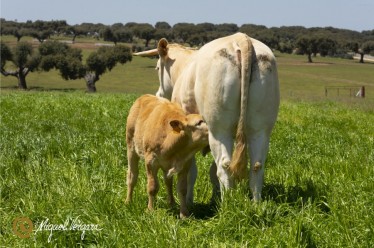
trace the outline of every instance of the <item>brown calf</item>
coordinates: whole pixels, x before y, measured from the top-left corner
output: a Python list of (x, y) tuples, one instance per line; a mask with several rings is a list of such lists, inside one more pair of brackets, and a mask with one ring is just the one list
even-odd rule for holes
[(165, 183), (167, 188), (169, 204), (174, 204), (174, 200), (172, 186), (172, 175), (177, 173), (178, 177), (177, 188), (180, 201), (180, 217), (183, 218), (189, 215), (186, 204), (187, 175), (191, 163), (187, 162), (194, 156), (197, 151), (201, 150), (208, 145), (208, 129), (206, 124), (201, 115), (195, 114), (186, 115), (178, 104), (172, 103), (168, 100), (151, 95), (144, 95), (137, 99), (131, 108), (127, 119), (126, 132), (127, 151), (128, 161), (128, 170), (127, 181), (128, 189), (126, 202), (130, 202), (132, 198), (133, 190), (136, 184), (139, 170), (138, 166), (139, 158), (143, 157), (145, 161), (147, 176), (147, 190), (149, 198), (148, 205), (148, 209), (152, 211), (155, 197), (159, 189), (159, 185), (157, 175), (159, 168), (163, 169)]

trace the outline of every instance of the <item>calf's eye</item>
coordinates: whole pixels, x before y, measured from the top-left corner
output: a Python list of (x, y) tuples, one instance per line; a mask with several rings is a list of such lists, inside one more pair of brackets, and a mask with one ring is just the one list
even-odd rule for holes
[(199, 120), (195, 125), (195, 126), (199, 126), (204, 123), (206, 122), (203, 120)]

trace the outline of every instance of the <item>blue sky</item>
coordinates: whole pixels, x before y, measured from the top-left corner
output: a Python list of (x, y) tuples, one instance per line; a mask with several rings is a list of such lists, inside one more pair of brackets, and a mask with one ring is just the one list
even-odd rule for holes
[(263, 25), (269, 27), (292, 26), (298, 25), (306, 27), (323, 27), (330, 26), (360, 31), (374, 29), (374, 0), (255, 0), (148, 0), (63, 0), (59, 1), (51, 0), (1, 0), (1, 17), (10, 20), (16, 20), (20, 22), (40, 20), (65, 20), (71, 25), (86, 22), (108, 24), (133, 22), (154, 24), (159, 21), (165, 21), (172, 25), (182, 22), (196, 23), (209, 22), (216, 24), (223, 23), (234, 23), (239, 26), (248, 23)]

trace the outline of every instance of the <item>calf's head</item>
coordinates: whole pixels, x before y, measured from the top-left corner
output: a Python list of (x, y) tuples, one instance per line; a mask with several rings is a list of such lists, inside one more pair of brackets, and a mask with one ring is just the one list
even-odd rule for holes
[(179, 153), (184, 155), (183, 159), (178, 161), (168, 172), (167, 176), (170, 177), (175, 174), (180, 172), (183, 168), (184, 163), (194, 155), (197, 151), (201, 150), (208, 145), (208, 128), (206, 123), (203, 119), (201, 115), (195, 114), (190, 114), (186, 116), (185, 121), (175, 120), (169, 121), (174, 133), (178, 134), (178, 139), (174, 139), (175, 144), (179, 143), (179, 145), (176, 145), (177, 150), (173, 150), (174, 154)]
[(170, 125), (175, 133), (181, 134), (188, 139), (188, 142), (184, 144), (186, 149), (195, 149), (193, 148), (201, 149), (208, 145), (208, 128), (206, 123), (201, 115), (197, 114), (190, 114), (186, 116), (185, 120), (174, 120), (170, 121)]

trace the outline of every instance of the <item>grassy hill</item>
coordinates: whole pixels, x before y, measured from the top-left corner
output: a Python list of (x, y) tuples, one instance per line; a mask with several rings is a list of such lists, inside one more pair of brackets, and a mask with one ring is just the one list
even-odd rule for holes
[[(248, 188), (244, 185), (226, 194), (223, 203), (216, 207), (209, 204), (211, 193), (211, 187), (208, 173), (212, 157), (197, 156), (199, 174), (195, 190), (196, 204), (192, 210), (193, 218), (183, 221), (178, 218), (178, 209), (168, 210), (165, 189), (162, 183), (154, 212), (146, 211), (147, 194), (144, 164), (140, 166), (139, 182), (136, 188), (134, 202), (130, 205), (124, 205), (126, 190), (125, 180), (126, 162), (125, 123), (129, 109), (137, 94), (92, 93), (32, 92), (2, 92), (0, 104), (1, 111), (0, 136), (0, 175), (1, 203), (0, 212), (2, 245), (6, 247), (87, 246), (120, 247), (238, 247), (370, 247), (374, 246), (373, 233), (374, 145), (373, 132), (374, 114), (372, 110), (343, 105), (332, 101), (306, 102), (290, 100), (282, 100), (279, 117), (272, 138), (266, 171), (263, 202), (256, 204), (250, 201)], [(13, 221), (20, 216), (25, 216), (32, 221), (34, 228), (30, 238), (21, 239), (13, 233)], [(70, 229), (73, 223), (98, 226), (95, 230), (89, 229), (84, 232)], [(66, 230), (49, 231), (40, 227), (47, 222), (52, 225), (68, 225)]]

